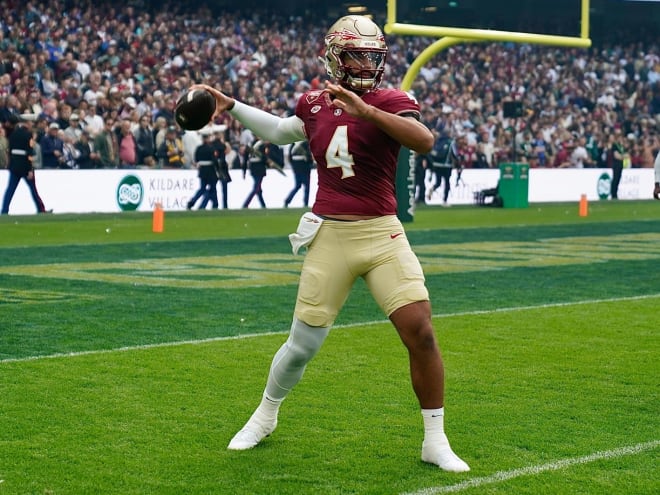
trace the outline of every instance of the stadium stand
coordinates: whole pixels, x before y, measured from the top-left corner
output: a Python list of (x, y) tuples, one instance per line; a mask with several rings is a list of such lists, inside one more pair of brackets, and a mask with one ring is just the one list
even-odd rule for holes
[[(46, 0), (27, 2), (3, 1), (0, 11), (0, 123), (11, 133), (11, 115), (33, 114), (40, 129), (56, 121), (64, 134), (73, 114), (91, 138), (103, 130), (105, 121), (112, 121), (119, 140), (123, 121), (136, 133), (142, 117), (147, 117), (156, 143), (173, 123), (173, 107), (179, 95), (195, 81), (218, 86), (239, 99), (277, 114), (291, 114), (298, 96), (308, 88), (322, 87), (326, 78), (318, 61), (323, 30), (339, 11), (322, 0), (316, 9), (289, 13), (295, 2), (284, 2), (289, 8), (282, 12), (261, 8), (241, 11), (216, 4), (141, 2), (60, 2)], [(421, 71), (411, 90), (424, 106), (426, 125), (467, 137), (462, 157), (464, 167), (493, 167), (513, 154), (535, 166), (608, 166), (606, 147), (609, 136), (618, 128), (625, 138), (631, 167), (653, 167), (653, 158), (660, 148), (660, 52), (657, 36), (649, 29), (600, 22), (591, 49), (573, 49), (506, 43), (480, 43), (457, 45), (442, 53)], [(410, 63), (432, 40), (421, 38), (391, 37), (387, 81), (391, 85), (399, 84)], [(242, 128), (227, 115), (214, 123), (227, 126), (223, 137), (240, 156)], [(523, 116), (515, 120), (503, 115), (503, 102), (513, 100), (522, 102)], [(588, 151), (588, 159), (576, 163), (571, 156), (580, 145)], [(523, 15), (518, 19), (520, 31), (533, 21)], [(384, 23), (383, 11), (375, 17)]]

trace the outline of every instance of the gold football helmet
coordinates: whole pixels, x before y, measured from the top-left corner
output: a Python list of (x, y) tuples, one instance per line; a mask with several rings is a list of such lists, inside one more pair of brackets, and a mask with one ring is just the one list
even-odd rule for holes
[(380, 28), (368, 17), (355, 15), (349, 15), (341, 18), (332, 25), (325, 37), (326, 48), (324, 62), (328, 75), (335, 79), (339, 84), (350, 90), (361, 92), (377, 88), (381, 81), (384, 71), (386, 56), (388, 51), (384, 36)]

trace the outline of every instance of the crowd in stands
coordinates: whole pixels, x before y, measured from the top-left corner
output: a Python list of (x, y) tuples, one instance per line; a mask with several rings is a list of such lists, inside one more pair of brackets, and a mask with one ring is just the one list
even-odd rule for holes
[[(332, 20), (316, 13), (290, 16), (264, 11), (212, 13), (203, 6), (182, 13), (176, 4), (164, 4), (156, 11), (101, 2), (14, 1), (0, 0), (0, 121), (5, 134), (10, 132), (14, 115), (33, 120), (41, 150), (41, 166), (54, 168), (147, 167), (189, 167), (191, 153), (180, 130), (174, 124), (173, 111), (176, 100), (190, 84), (202, 82), (219, 87), (236, 98), (279, 115), (292, 115), (298, 97), (307, 89), (323, 87), (326, 77), (318, 60), (323, 51), (323, 34)], [(614, 36), (589, 49), (483, 42), (457, 45), (439, 54), (424, 67), (411, 88), (424, 109), (423, 120), (439, 134), (460, 138), (463, 167), (496, 167), (502, 160), (527, 160), (531, 166), (560, 167), (607, 166), (607, 143), (617, 135), (623, 138), (631, 167), (651, 167), (660, 143), (660, 49), (657, 38), (632, 41)], [(417, 37), (387, 37), (390, 50), (384, 85), (398, 86), (414, 58), (434, 40)], [(215, 123), (225, 127), (221, 137), (238, 158), (249, 144), (240, 124), (225, 114)], [(523, 113), (519, 118), (504, 117), (503, 102), (521, 101)]]

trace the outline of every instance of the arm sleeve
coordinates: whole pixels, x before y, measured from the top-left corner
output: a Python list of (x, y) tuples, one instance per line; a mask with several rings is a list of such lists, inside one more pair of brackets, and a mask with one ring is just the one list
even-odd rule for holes
[(242, 103), (235, 100), (234, 106), (229, 112), (244, 125), (256, 134), (263, 139), (279, 145), (291, 143), (305, 139), (302, 120), (296, 116), (282, 118), (261, 110)]
[(660, 151), (658, 151), (655, 161), (654, 165), (655, 177), (655, 181), (656, 183), (660, 183)]

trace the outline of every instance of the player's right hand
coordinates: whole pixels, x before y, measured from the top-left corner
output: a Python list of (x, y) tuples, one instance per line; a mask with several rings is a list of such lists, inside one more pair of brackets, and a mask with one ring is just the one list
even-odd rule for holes
[(224, 112), (231, 109), (234, 105), (235, 101), (234, 99), (226, 95), (220, 91), (208, 85), (204, 84), (195, 84), (190, 87), (189, 90), (190, 91), (197, 89), (202, 89), (207, 91), (213, 95), (216, 101), (216, 111), (212, 118), (214, 118)]

